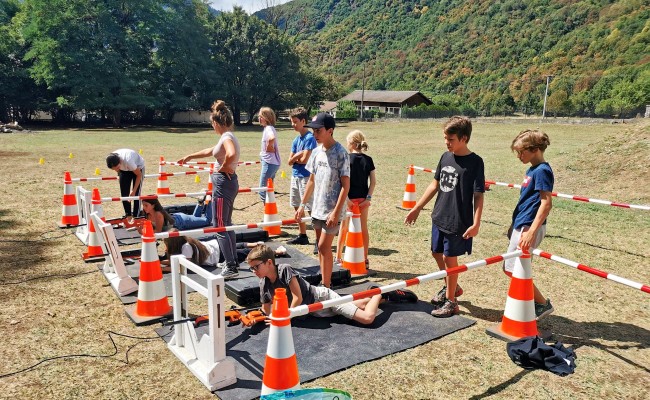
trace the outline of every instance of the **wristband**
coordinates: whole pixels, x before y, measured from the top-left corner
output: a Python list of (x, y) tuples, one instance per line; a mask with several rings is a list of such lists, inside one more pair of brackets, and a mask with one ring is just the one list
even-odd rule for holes
[(298, 206), (304, 208), (306, 207), (306, 204), (304, 203), (302, 203)]
[(367, 200), (371, 200), (372, 198), (372, 196), (371, 195), (367, 195), (366, 198)]

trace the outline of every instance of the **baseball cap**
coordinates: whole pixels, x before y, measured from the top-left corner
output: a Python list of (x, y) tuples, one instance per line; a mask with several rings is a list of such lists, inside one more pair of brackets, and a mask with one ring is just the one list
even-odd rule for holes
[(335, 128), (335, 121), (334, 117), (326, 113), (319, 113), (312, 118), (311, 122), (305, 125), (305, 127), (314, 128), (319, 129), (317, 128), (325, 127), (326, 129)]

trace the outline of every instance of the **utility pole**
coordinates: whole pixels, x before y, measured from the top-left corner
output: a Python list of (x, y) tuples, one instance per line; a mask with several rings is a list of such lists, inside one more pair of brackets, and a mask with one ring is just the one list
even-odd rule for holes
[(545, 119), (546, 115), (547, 103), (548, 90), (550, 81), (553, 76), (554, 75), (547, 75), (546, 78), (546, 86), (544, 99), (543, 110), (543, 114), (542, 118)]
[(364, 105), (365, 85), (365, 61), (363, 67), (362, 86), (361, 103), (360, 118), (362, 122), (363, 120)]

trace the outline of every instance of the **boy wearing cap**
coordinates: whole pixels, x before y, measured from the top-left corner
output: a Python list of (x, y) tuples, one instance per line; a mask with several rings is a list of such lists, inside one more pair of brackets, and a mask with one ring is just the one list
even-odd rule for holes
[(311, 210), (312, 224), (319, 238), (318, 245), (318, 250), (322, 282), (325, 287), (330, 287), (333, 264), (332, 244), (334, 236), (338, 233), (340, 220), (345, 210), (350, 180), (350, 172), (349, 157), (345, 148), (333, 138), (335, 123), (334, 117), (326, 113), (319, 113), (305, 127), (312, 128), (314, 137), (319, 146), (314, 149), (307, 163), (306, 168), (311, 174), (295, 216), (298, 220), (305, 216), (304, 207), (313, 194), (313, 202)]

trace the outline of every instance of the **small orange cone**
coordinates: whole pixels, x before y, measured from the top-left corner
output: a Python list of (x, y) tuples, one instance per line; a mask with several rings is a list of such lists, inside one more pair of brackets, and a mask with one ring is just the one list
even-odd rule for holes
[(401, 208), (406, 210), (410, 210), (415, 206), (416, 202), (416, 195), (414, 170), (413, 165), (411, 165), (408, 172), (406, 185)]
[[(273, 180), (269, 178), (267, 181), (267, 186), (266, 199), (264, 207), (264, 217), (263, 222), (269, 222), (280, 221), (278, 214), (276, 201), (275, 200)], [(263, 230), (267, 231), (271, 235), (281, 235), (281, 226), (270, 226), (268, 227), (263, 227)]]
[[(99, 237), (99, 233), (97, 233), (97, 228), (94, 223), (92, 218), (88, 218), (88, 251), (82, 254), (83, 259), (87, 261), (92, 258), (103, 257), (108, 251), (102, 244)], [(103, 211), (100, 194), (98, 189), (94, 188), (92, 192), (91, 214), (96, 211), (98, 215), (105, 223), (105, 218), (103, 215)]]
[(72, 179), (70, 174), (67, 170), (64, 175), (64, 186), (63, 203), (61, 225), (66, 226), (75, 225), (79, 225), (79, 219), (77, 203), (76, 197), (72, 185)]
[(155, 243), (156, 241), (152, 225), (150, 221), (146, 220), (143, 225), (142, 243), (142, 247), (140, 263), (139, 286), (137, 303), (126, 308), (127, 314), (136, 325), (142, 325), (154, 323), (161, 319), (161, 317), (171, 314), (172, 308), (168, 302), (164, 285), (161, 267)]
[[(286, 289), (278, 288), (275, 291), (271, 316), (271, 323), (262, 382), (262, 387), (261, 396), (277, 392), (288, 390), (295, 390), (300, 388), (300, 381), (298, 369), (297, 358), (295, 353), (291, 327), (290, 313), (288, 307), (288, 300), (286, 294)], [(273, 318), (287, 318), (283, 320), (277, 320)]]
[(345, 243), (345, 251), (342, 263), (342, 267), (349, 270), (351, 275), (355, 276), (362, 275), (367, 275), (367, 272), (365, 262), (363, 238), (360, 219), (360, 210), (358, 204), (354, 204), (352, 208), (353, 215), (350, 221)]
[(502, 322), (498, 325), (487, 329), (486, 332), (491, 336), (507, 341), (515, 341), (525, 337), (533, 336), (548, 337), (549, 333), (538, 331), (537, 327), (534, 300), (534, 293), (532, 275), (532, 267), (529, 252), (524, 252), (515, 262), (515, 264), (508, 293)]
[(159, 171), (158, 179), (157, 184), (157, 194), (171, 194), (170, 190), (168, 186), (167, 178), (169, 178), (165, 175), (165, 161), (163, 156), (160, 156)]

